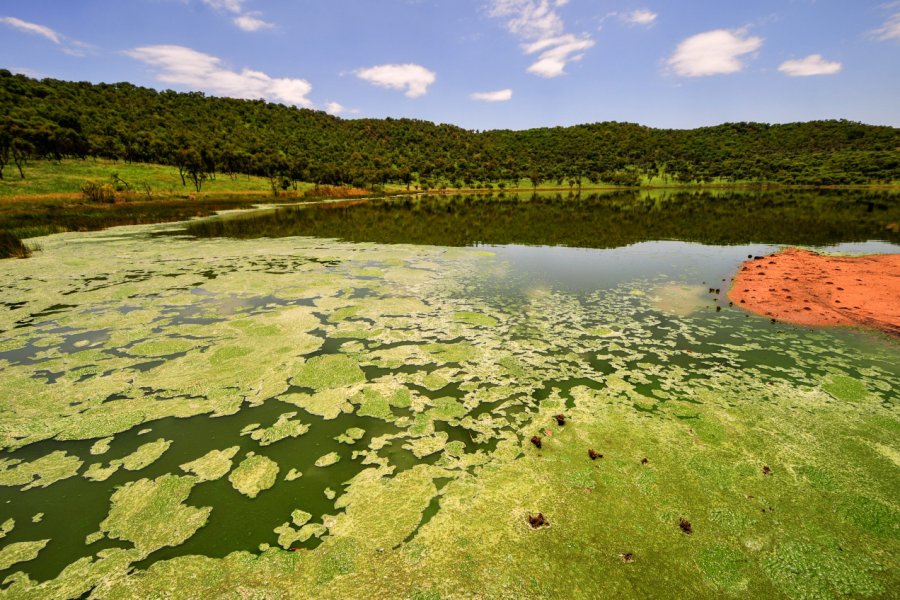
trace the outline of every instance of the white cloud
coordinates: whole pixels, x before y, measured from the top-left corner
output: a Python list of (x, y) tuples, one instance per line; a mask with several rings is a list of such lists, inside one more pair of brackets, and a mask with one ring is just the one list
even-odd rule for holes
[(838, 74), (842, 69), (842, 63), (834, 61), (828, 61), (818, 54), (814, 54), (802, 59), (789, 60), (780, 65), (778, 70), (784, 74), (793, 77)]
[(94, 47), (90, 45), (68, 37), (59, 33), (48, 27), (38, 24), (24, 21), (14, 17), (0, 17), (0, 24), (5, 24), (25, 33), (38, 35), (56, 44), (62, 52), (68, 55), (78, 57), (86, 56)]
[(360, 112), (359, 109), (351, 109), (344, 106), (337, 102), (328, 102), (325, 106), (325, 111), (332, 115), (347, 114), (357, 114)]
[(47, 75), (29, 68), (19, 67), (10, 67), (9, 69), (12, 73), (24, 75), (33, 79), (42, 79), (48, 76)]
[(528, 72), (547, 78), (557, 77), (564, 74), (567, 63), (580, 60), (583, 56), (583, 51), (595, 46), (591, 39), (579, 38), (571, 34), (567, 34), (562, 36), (540, 40), (524, 46), (526, 54), (531, 54), (543, 50), (539, 56), (537, 61), (528, 67)]
[(487, 92), (476, 92), (471, 94), (470, 98), (477, 101), (492, 102), (501, 102), (510, 100), (514, 92), (510, 89), (504, 89), (502, 90)]
[(232, 22), (240, 29), (247, 32), (255, 32), (267, 29), (271, 29), (275, 27), (273, 23), (265, 21), (259, 17), (262, 13), (258, 11), (245, 11), (243, 6), (246, 0), (202, 0), (203, 3), (217, 11), (229, 13), (233, 14)]
[[(874, 30), (871, 33), (875, 38), (881, 41), (885, 41), (893, 39), (900, 39), (900, 9), (889, 16), (881, 27)], [(885, 6), (888, 8), (895, 8), (900, 7), (900, 2), (894, 2)]]
[(624, 22), (631, 25), (639, 25), (648, 26), (654, 24), (658, 15), (648, 10), (634, 10), (634, 11), (620, 15), (620, 19)]
[(13, 17), (0, 17), (0, 22), (26, 33), (39, 35), (49, 40), (58, 45), (62, 43), (61, 37), (57, 32), (50, 28), (45, 26), (29, 22)]
[(436, 73), (420, 65), (414, 64), (386, 64), (357, 70), (353, 73), (361, 79), (378, 86), (405, 92), (406, 97), (415, 98), (425, 95), (428, 87), (436, 81)]
[[(489, 14), (493, 17), (507, 18), (506, 27), (513, 34), (531, 39), (560, 35), (564, 29), (564, 24), (561, 18), (550, 5), (549, 0), (492, 0), (490, 5)], [(563, 6), (564, 4), (555, 4), (555, 7)]]
[(237, 14), (241, 13), (243, 9), (242, 6), (244, 0), (202, 0), (204, 4), (205, 4), (216, 10), (231, 12)]
[(163, 83), (184, 86), (192, 90), (201, 90), (214, 95), (245, 99), (264, 99), (298, 106), (309, 107), (313, 104), (307, 97), (313, 87), (305, 79), (275, 78), (262, 72), (244, 68), (239, 72), (226, 68), (220, 58), (185, 47), (174, 45), (159, 45), (136, 48), (124, 53), (155, 68), (157, 80)]
[(567, 0), (490, 0), (489, 16), (506, 19), (506, 29), (524, 41), (523, 50), (527, 55), (540, 53), (534, 63), (528, 67), (527, 71), (540, 76), (550, 78), (564, 75), (566, 64), (582, 59), (586, 50), (594, 46), (595, 42), (588, 35), (578, 36), (565, 33), (565, 24), (556, 9), (567, 4)]
[(265, 21), (249, 14), (245, 14), (235, 17), (233, 20), (234, 24), (244, 31), (253, 32), (263, 29), (269, 29), (274, 27), (274, 24)]
[(744, 30), (731, 30), (719, 29), (695, 35), (684, 40), (679, 44), (674, 54), (666, 62), (679, 75), (687, 77), (695, 77), (735, 73), (741, 71), (745, 66), (741, 59), (745, 55), (756, 52), (763, 45), (763, 39), (759, 37), (749, 37)]

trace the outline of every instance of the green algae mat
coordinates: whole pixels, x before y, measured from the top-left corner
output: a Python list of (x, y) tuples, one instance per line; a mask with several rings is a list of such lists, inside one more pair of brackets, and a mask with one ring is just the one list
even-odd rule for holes
[[(730, 277), (743, 259), (798, 242), (844, 252), (896, 252), (896, 199), (858, 195), (800, 199), (771, 194), (748, 229), (746, 214), (728, 215), (729, 198), (600, 198), (595, 201), (450, 199), (365, 205), (345, 210), (314, 208), (247, 219), (133, 227), (44, 237), (34, 258), (0, 262), (0, 598), (49, 598), (892, 598), (900, 587), (900, 343), (876, 333), (791, 327), (742, 313), (725, 299)], [(815, 203), (815, 219), (790, 227), (806, 201)], [(705, 215), (718, 218), (716, 228), (676, 228)], [(566, 220), (578, 235), (566, 239)], [(475, 233), (459, 233), (467, 220)]]

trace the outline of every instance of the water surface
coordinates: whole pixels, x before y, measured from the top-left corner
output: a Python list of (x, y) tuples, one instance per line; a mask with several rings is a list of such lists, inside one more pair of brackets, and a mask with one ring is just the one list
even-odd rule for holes
[[(382, 558), (409, 550), (448, 530), (444, 518), (466, 497), (465, 486), (505, 464), (531, 464), (531, 436), (546, 429), (550, 413), (569, 412), (586, 437), (614, 413), (637, 419), (688, 459), (689, 479), (712, 477), (731, 493), (717, 500), (737, 515), (750, 492), (710, 456), (743, 439), (734, 468), (758, 471), (763, 459), (782, 473), (814, 466), (842, 482), (823, 437), (833, 422), (869, 430), (866, 448), (896, 448), (896, 390), (900, 388), (900, 348), (877, 332), (796, 328), (746, 314), (727, 303), (729, 280), (742, 261), (792, 244), (833, 252), (900, 252), (900, 202), (891, 194), (790, 192), (725, 194), (619, 194), (580, 197), (418, 198), (285, 209), (171, 225), (121, 228), (95, 234), (64, 234), (41, 239), (45, 250), (34, 259), (4, 263), (0, 283), (6, 308), (0, 319), (0, 405), (2, 518), (16, 521), (0, 545), (50, 539), (37, 556), (0, 573), (25, 572), (33, 582), (9, 590), (35, 592), (79, 558), (92, 557), (96, 568), (115, 559), (142, 569), (182, 555), (217, 557), (275, 547), (298, 508), (320, 527), (308, 539), (287, 541), (285, 547), (309, 550), (310, 561), (346, 539)], [(145, 514), (103, 525), (116, 490), (134, 481), (160, 482), (168, 473), (191, 479), (187, 507), (212, 507), (204, 524), (172, 544), (151, 545), (135, 518), (167, 532), (166, 515)], [(887, 589), (897, 576), (890, 553), (897, 535), (873, 526), (815, 520), (816, 501), (841, 501), (840, 484), (822, 497), (796, 477), (798, 505), (779, 504), (792, 537), (800, 535), (794, 520), (814, 519), (823, 539), (838, 541), (882, 570), (860, 570), (871, 589)], [(237, 491), (228, 476), (201, 482), (179, 467), (208, 453), (237, 446), (229, 473), (251, 452), (279, 465), (275, 482), (252, 499)], [(879, 484), (873, 477), (885, 469), (873, 456), (849, 455), (866, 508), (895, 521), (896, 470)], [(135, 470), (120, 468), (102, 482), (84, 477), (90, 464), (108, 465), (156, 439), (171, 442), (159, 458)], [(419, 478), (426, 482), (408, 493), (411, 517), (366, 512), (393, 479), (399, 487)], [(558, 467), (588, 487), (622, 485), (636, 477), (624, 469), (604, 474), (564, 459)], [(55, 453), (78, 458), (74, 467), (42, 467), (33, 477), (59, 481), (27, 490), (14, 470)], [(661, 473), (647, 510), (665, 522), (683, 484)], [(756, 593), (775, 588), (789, 595), (816, 589), (820, 582), (785, 580), (749, 569)], [(753, 425), (780, 411), (819, 414), (819, 424), (780, 422), (781, 438), (769, 439)], [(308, 425), (308, 431), (264, 446), (251, 432), (279, 423), (279, 418)], [(635, 435), (607, 449), (611, 462), (645, 451)], [(698, 543), (701, 553), (723, 545), (743, 553), (726, 528)], [(748, 564), (780, 556), (778, 526), (773, 525), (762, 550)], [(111, 437), (107, 453), (91, 454), (96, 439)], [(356, 440), (336, 439), (353, 427), (365, 430)], [(315, 464), (334, 451), (341, 459), (328, 467)], [(683, 423), (702, 441), (685, 442)], [(724, 589), (709, 575), (710, 596)], [(814, 442), (796, 447), (799, 434)], [(286, 481), (290, 468), (303, 476)]]

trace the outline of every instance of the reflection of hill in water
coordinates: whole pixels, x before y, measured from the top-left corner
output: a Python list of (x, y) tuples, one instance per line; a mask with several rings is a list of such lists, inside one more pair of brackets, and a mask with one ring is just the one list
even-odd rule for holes
[(669, 239), (723, 245), (753, 243), (820, 245), (879, 239), (900, 243), (900, 196), (891, 193), (859, 192), (790, 191), (749, 193), (735, 192), (717, 195), (690, 192), (655, 195), (633, 192), (571, 196), (481, 196), (423, 197), (375, 200), (360, 204), (289, 207), (259, 216), (216, 219), (190, 224), (187, 232), (198, 237), (280, 237), (297, 235), (336, 238), (357, 242), (402, 243), (452, 246), (521, 244), (603, 248), (617, 247), (645, 241)]

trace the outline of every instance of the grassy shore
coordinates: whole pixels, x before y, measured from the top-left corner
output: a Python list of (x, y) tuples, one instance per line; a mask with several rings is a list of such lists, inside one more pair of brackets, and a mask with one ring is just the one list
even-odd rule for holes
[[(21, 179), (14, 169), (6, 171), (5, 179), (0, 180), (0, 202), (27, 198), (72, 199), (80, 197), (82, 184), (89, 181), (107, 183), (118, 181), (120, 187), (127, 185), (127, 191), (135, 197), (158, 198), (190, 198), (226, 194), (272, 195), (269, 179), (257, 176), (220, 174), (204, 182), (200, 193), (196, 192), (189, 181), (184, 186), (177, 168), (173, 166), (94, 159), (67, 159), (60, 161), (31, 161), (25, 167), (25, 179)], [(432, 188), (429, 193), (512, 192), (570, 192), (607, 189), (623, 189), (622, 187), (603, 183), (578, 186), (561, 185), (554, 181), (545, 181), (534, 187), (526, 178), (518, 181), (509, 180), (484, 186)], [(750, 181), (717, 181), (705, 183), (686, 183), (658, 177), (650, 181), (644, 176), (639, 187), (643, 189), (676, 189), (687, 188), (720, 189), (774, 187), (790, 187), (779, 184)], [(418, 186), (387, 185), (385, 192), (420, 191)], [(863, 186), (831, 186), (827, 187), (875, 188), (880, 189), (900, 187), (898, 181), (895, 185)], [(313, 183), (299, 183), (297, 192), (304, 192), (315, 187)]]
[[(198, 194), (190, 184), (183, 186), (177, 168), (163, 165), (135, 164), (101, 160), (65, 160), (60, 162), (34, 161), (26, 166), (24, 180), (15, 173), (0, 182), (0, 230), (10, 239), (2, 247), (16, 251), (0, 252), (0, 256), (23, 256), (23, 251), (14, 241), (67, 231), (89, 231), (114, 226), (175, 221), (210, 215), (218, 211), (247, 208), (271, 202), (293, 202), (337, 195), (341, 197), (359, 195), (368, 192), (346, 188), (313, 190), (314, 184), (304, 184), (274, 196), (268, 179), (243, 175), (232, 177), (220, 174), (214, 179), (207, 180)], [(96, 202), (86, 199), (80, 188), (86, 182), (116, 185), (117, 203)]]
[[(191, 184), (183, 185), (177, 168), (172, 166), (137, 163), (128, 163), (105, 160), (85, 159), (87, 160), (33, 161), (24, 166), (25, 178), (21, 179), (15, 170), (8, 170), (0, 184), (0, 201), (26, 196), (80, 196), (82, 184), (88, 181), (112, 183), (117, 176), (120, 181), (119, 187), (126, 187), (133, 194), (147, 196), (149, 186), (149, 195), (157, 197), (186, 197), (195, 191)], [(204, 181), (201, 194), (213, 194), (227, 192), (246, 192), (271, 193), (268, 179), (243, 175), (233, 178), (220, 173), (216, 178)]]
[[(8, 238), (0, 257), (29, 255), (28, 246), (19, 244), (19, 240), (67, 231), (90, 231), (113, 226), (177, 221), (210, 215), (218, 211), (247, 208), (266, 203), (290, 203), (318, 198), (352, 197), (371, 193), (364, 190), (344, 188), (318, 189), (313, 183), (301, 183), (296, 187), (273, 195), (270, 181), (264, 177), (220, 174), (205, 182), (198, 193), (191, 184), (183, 185), (177, 168), (172, 166), (93, 159), (67, 161), (32, 161), (26, 165), (24, 180), (13, 170), (7, 170), (6, 178), (0, 181), (0, 229)], [(766, 189), (766, 184), (745, 182), (687, 185), (683, 184), (661, 185), (663, 180), (657, 179), (654, 186), (647, 182), (639, 188), (626, 188), (604, 185), (561, 187), (555, 182), (545, 182), (535, 188), (526, 180), (504, 182), (503, 186), (431, 189), (427, 193), (437, 195), (491, 193), (529, 194), (533, 192), (567, 194), (628, 189), (652, 194), (681, 189), (721, 191), (726, 190)], [(116, 188), (117, 203), (92, 202), (80, 191), (87, 181)], [(422, 192), (415, 186), (387, 185), (380, 194)], [(897, 186), (872, 186), (872, 189), (898, 189)]]

